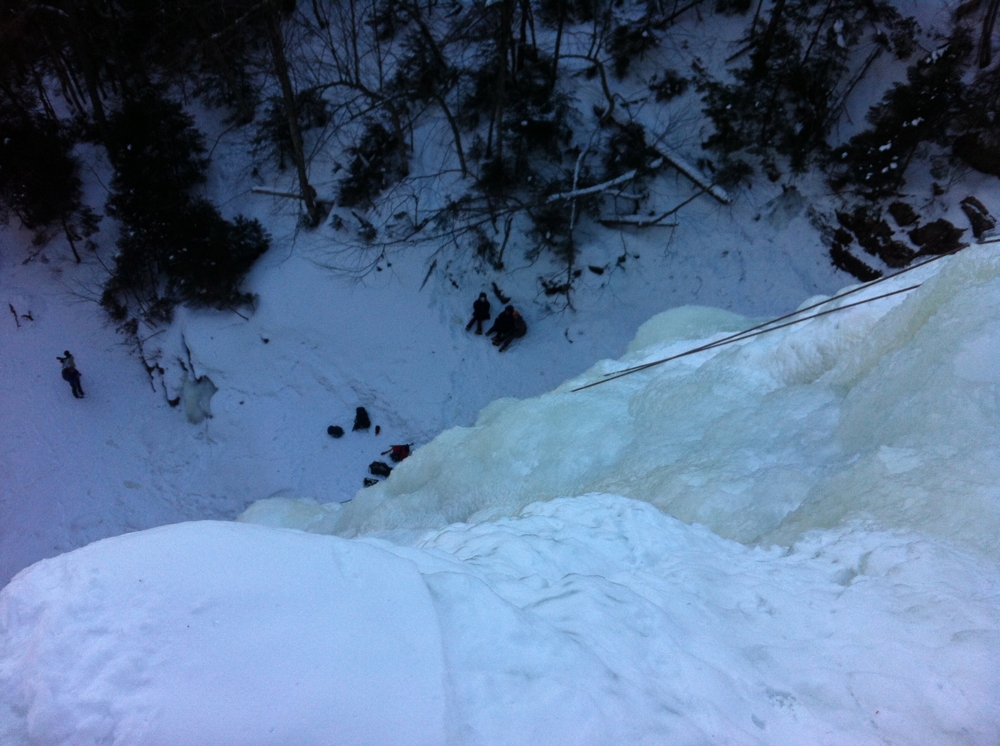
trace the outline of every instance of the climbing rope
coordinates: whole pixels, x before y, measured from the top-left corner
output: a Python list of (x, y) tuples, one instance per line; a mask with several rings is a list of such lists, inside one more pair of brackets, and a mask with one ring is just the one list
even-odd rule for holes
[(707, 344), (658, 360), (621, 370), (605, 374), (603, 379), (572, 389), (572, 392), (581, 391), (640, 371), (707, 350), (745, 340), (836, 312), (873, 302), (909, 291), (920, 287), (920, 283), (900, 289), (789, 321), (786, 320), (818, 308), (914, 270), (955, 253), (957, 250), (936, 256), (926, 261), (913, 265), (893, 274), (865, 284), (807, 307), (768, 321)]

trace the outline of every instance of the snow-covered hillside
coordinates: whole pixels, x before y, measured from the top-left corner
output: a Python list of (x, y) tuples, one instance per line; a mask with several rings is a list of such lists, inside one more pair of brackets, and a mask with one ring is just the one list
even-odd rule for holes
[[(814, 293), (832, 293), (851, 278), (831, 266), (828, 247), (835, 211), (850, 206), (819, 171), (783, 170), (775, 182), (761, 175), (724, 205), (696, 185), (710, 173), (701, 144), (710, 131), (696, 84), (663, 104), (653, 94), (650, 82), (669, 68), (695, 78), (731, 79), (730, 59), (750, 18), (692, 8), (612, 86), (621, 121), (640, 125), (674, 163), (609, 200), (633, 218), (679, 209), (660, 227), (609, 229), (588, 218), (576, 227), (572, 296), (546, 295), (540, 280), (569, 272), (530, 232), (527, 220), (516, 221), (501, 270), (449, 236), (397, 241), (389, 225), (420, 222), (477, 181), (456, 175), (451, 129), (439, 112), (415, 118), (409, 179), (365, 214), (383, 230), (374, 244), (360, 239), (358, 211), (335, 205), (331, 217), (314, 230), (301, 230), (297, 202), (272, 195), (296, 190), (293, 169), (281, 171), (273, 159), (253, 150), (257, 123), (239, 128), (197, 99), (184, 99), (210, 149), (211, 165), (197, 193), (219, 205), (228, 219), (240, 214), (259, 219), (273, 237), (271, 250), (258, 260), (243, 287), (258, 298), (253, 314), (178, 308), (173, 324), (156, 326), (135, 317), (136, 337), (116, 334), (96, 304), (115, 260), (118, 225), (109, 217), (77, 266), (62, 235), (36, 248), (31, 233), (8, 225), (0, 234), (0, 299), (12, 312), (0, 326), (0, 385), (6, 393), (0, 411), (0, 584), (34, 561), (119, 533), (183, 520), (234, 517), (254, 501), (271, 497), (310, 498), (324, 504), (353, 498), (371, 462), (392, 443), (424, 444), (446, 428), (471, 424), (494, 399), (538, 395), (604, 358), (618, 358), (641, 323), (664, 310), (696, 303), (755, 318), (785, 314)], [(606, 103), (599, 79), (588, 73), (582, 57), (596, 29), (580, 22), (565, 30), (561, 88), (576, 124), (572, 139), (581, 148), (603, 129), (593, 107)], [(916, 163), (907, 177), (908, 199), (927, 223), (943, 217), (966, 229), (958, 200), (975, 194), (993, 215), (999, 208), (991, 175), (964, 171), (942, 195), (931, 172)], [(489, 292), (496, 314), (508, 296), (526, 318), (530, 334), (503, 355), (463, 330), (478, 292)], [(320, 196), (335, 202), (355, 128), (306, 132), (312, 178)], [(907, 69), (904, 63), (880, 52), (856, 87), (830, 141), (846, 141), (863, 123), (865, 110)], [(84, 203), (100, 210), (110, 196), (114, 173), (105, 147), (78, 142)], [(938, 45), (952, 17), (948, 4), (905, 1), (897, 8), (918, 22), (917, 46), (928, 52)], [(319, 83), (328, 72), (323, 43), (304, 31), (299, 18), (287, 33), (299, 43), (298, 84)], [(71, 401), (54, 359), (68, 348), (76, 355), (88, 399)], [(365, 406), (383, 431), (333, 440), (324, 433), (331, 424), (349, 428), (356, 407)], [(184, 411), (199, 408), (189, 384), (202, 376), (218, 389), (209, 406), (214, 417), (190, 425)], [(555, 42), (555, 27), (539, 23), (541, 46)], [(863, 255), (874, 269), (889, 270), (879, 257)], [(276, 93), (276, 83), (263, 74), (264, 93)], [(54, 106), (74, 108), (53, 90)], [(494, 221), (492, 236), (501, 237), (503, 221)], [(629, 19), (641, 8), (622, 8)]]
[[(625, 234), (613, 248), (596, 240), (585, 247), (585, 260), (597, 266), (626, 249), (627, 261), (601, 276), (587, 271), (575, 291), (576, 311), (559, 311), (537, 289), (537, 268), (528, 262), (503, 276), (479, 271), (471, 258), (454, 257), (447, 272), (422, 283), (436, 256), (434, 247), (399, 247), (362, 279), (323, 267), (344, 250), (339, 232), (300, 233), (282, 204), (252, 196), (237, 167), (239, 141), (216, 154), (219, 184), (234, 190), (233, 209), (259, 215), (274, 235), (274, 248), (257, 263), (246, 286), (260, 297), (256, 312), (247, 321), (235, 314), (181, 309), (170, 328), (147, 332), (146, 359), (167, 371), (150, 377), (125, 340), (105, 320), (93, 299), (105, 272), (93, 254), (78, 267), (58, 241), (25, 266), (30, 235), (8, 231), (0, 261), (0, 302), (10, 303), (21, 316), (18, 327), (9, 312), (0, 326), (0, 379), (5, 387), (0, 492), (0, 583), (34, 561), (104, 537), (181, 520), (234, 517), (250, 503), (267, 497), (308, 497), (323, 502), (350, 500), (361, 486), (368, 464), (392, 443), (424, 443), (447, 427), (472, 424), (481, 408), (497, 398), (540, 394), (602, 358), (620, 356), (637, 328), (657, 312), (691, 303), (721, 307), (753, 317), (787, 312), (812, 293), (834, 291), (847, 277), (830, 266), (800, 201), (789, 209), (778, 186), (748, 193), (733, 210), (707, 201), (692, 205), (678, 229)], [(489, 291), (495, 315), (502, 307), (490, 288), (496, 279), (530, 324), (529, 335), (500, 356), (484, 339), (463, 331), (477, 293)], [(184, 377), (207, 376), (219, 390), (210, 403), (214, 417), (194, 426), (166, 402), (182, 393)], [(76, 355), (88, 399), (74, 401), (54, 359), (68, 348)], [(325, 434), (329, 424), (350, 428), (357, 405), (367, 407), (382, 435), (354, 433), (335, 441)], [(775, 218), (754, 222), (757, 212)]]
[(447, 430), (400, 464), (390, 479), (341, 508), (265, 501), (244, 517), (257, 523), (305, 525), (310, 514), (353, 540), (241, 523), (191, 522), (103, 541), (39, 564), (18, 576), (0, 595), (0, 735), (4, 744), (112, 742), (119, 743), (684, 743), (991, 744), (1000, 736), (1000, 602), (997, 424), (1000, 407), (1000, 258), (988, 245), (966, 251), (835, 302), (836, 306), (919, 284), (919, 288), (656, 367), (582, 391), (571, 390), (613, 371), (665, 357), (750, 325), (732, 314), (699, 308), (670, 311), (644, 324), (624, 359), (604, 362), (537, 399), (496, 401), (472, 427)]

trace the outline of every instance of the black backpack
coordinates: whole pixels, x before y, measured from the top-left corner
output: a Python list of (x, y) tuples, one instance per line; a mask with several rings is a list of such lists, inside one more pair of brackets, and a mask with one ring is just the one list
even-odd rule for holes
[(392, 467), (388, 466), (385, 462), (379, 461), (375, 461), (370, 464), (369, 469), (370, 473), (376, 476), (388, 477), (392, 471)]
[(353, 431), (370, 429), (371, 423), (368, 413), (364, 407), (356, 407), (356, 415), (353, 427)]

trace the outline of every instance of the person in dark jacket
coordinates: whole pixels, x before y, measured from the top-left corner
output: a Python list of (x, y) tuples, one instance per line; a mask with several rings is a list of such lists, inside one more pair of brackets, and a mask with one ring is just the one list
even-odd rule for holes
[(466, 327), (466, 331), (469, 331), (474, 324), (477, 324), (476, 335), (483, 335), (483, 322), (491, 318), (491, 305), (485, 292), (481, 292), (478, 298), (473, 305), (473, 315)]
[[(526, 323), (521, 315), (515, 310), (512, 314), (511, 326), (504, 338), (499, 344), (499, 351), (502, 352), (506, 350), (514, 340), (525, 336), (527, 329)], [(496, 338), (493, 344), (498, 344)]]
[(72, 392), (75, 398), (84, 398), (84, 393), (80, 382), (82, 375), (75, 367), (75, 361), (70, 351), (66, 350), (63, 357), (57, 356), (57, 360), (62, 364), (62, 378), (70, 383)]
[(494, 345), (498, 344), (498, 339), (505, 338), (512, 326), (514, 309), (512, 305), (508, 305), (497, 317), (491, 327), (486, 333), (487, 336), (496, 335), (493, 341)]

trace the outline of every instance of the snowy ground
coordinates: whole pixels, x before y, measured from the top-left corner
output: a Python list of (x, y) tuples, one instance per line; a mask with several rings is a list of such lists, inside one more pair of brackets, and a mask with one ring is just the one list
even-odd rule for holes
[(448, 430), (401, 464), (391, 478), (341, 508), (280, 501), (259, 503), (244, 520), (297, 526), (318, 515), (313, 529), (363, 537), (347, 539), (242, 523), (185, 523), (104, 541), (42, 563), (19, 575), (0, 596), (0, 741), (7, 743), (472, 743), (993, 744), (1000, 738), (1000, 603), (997, 418), (1000, 413), (1000, 258), (984, 246), (844, 299), (840, 304), (922, 282), (921, 288), (578, 392), (570, 390), (625, 365), (641, 364), (726, 334), (748, 322), (717, 310), (680, 308), (646, 323), (620, 363), (606, 361), (548, 395), (490, 405), (473, 427)]
[[(787, 312), (813, 293), (833, 291), (846, 280), (829, 265), (800, 202), (787, 209), (777, 188), (750, 193), (732, 210), (707, 199), (691, 205), (675, 232), (662, 229), (622, 235), (613, 246), (596, 240), (585, 247), (584, 264), (610, 265), (627, 249), (625, 264), (601, 276), (586, 270), (578, 285), (575, 311), (559, 311), (537, 290), (538, 267), (527, 264), (503, 278), (477, 271), (470, 260), (454, 258), (421, 287), (434, 258), (431, 247), (400, 250), (359, 280), (318, 264), (339, 259), (339, 233), (327, 227), (315, 235), (297, 233), (283, 205), (249, 196), (249, 182), (232, 210), (256, 209), (275, 235), (272, 250), (258, 262), (247, 284), (261, 299), (250, 321), (228, 313), (180, 311), (173, 327), (147, 340), (146, 356), (167, 370), (162, 380), (153, 380), (91, 300), (104, 270), (92, 255), (79, 268), (59, 241), (26, 266), (30, 237), (7, 230), (0, 259), (0, 302), (10, 303), (22, 317), (18, 328), (8, 312), (0, 326), (3, 448), (0, 463), (0, 583), (31, 562), (125, 531), (196, 518), (233, 518), (251, 502), (268, 497), (310, 497), (322, 502), (349, 500), (359, 489), (368, 464), (393, 442), (424, 443), (447, 427), (471, 424), (484, 406), (499, 397), (536, 395), (587, 368), (597, 359), (620, 356), (639, 325), (661, 310), (695, 302), (755, 316)], [(491, 293), (494, 314), (503, 307), (490, 290), (495, 278), (526, 317), (530, 334), (501, 356), (483, 339), (464, 332), (473, 300), (482, 289)], [(210, 378), (219, 389), (210, 404), (214, 417), (196, 426), (166, 403), (181, 391), (182, 365)], [(356, 406), (366, 406), (383, 434), (351, 434), (336, 442), (325, 434), (330, 423), (350, 429)], [(76, 357), (88, 399), (74, 401), (54, 359), (68, 347)], [(778, 216), (772, 221), (751, 219), (760, 212)]]
[[(441, 244), (391, 247), (384, 258), (358, 252), (350, 212), (342, 211), (348, 228), (300, 232), (288, 201), (251, 194), (253, 186), (288, 188), (293, 175), (250, 161), (252, 131), (234, 130), (191, 103), (213, 155), (206, 193), (228, 212), (259, 217), (274, 237), (273, 248), (256, 265), (246, 285), (261, 298), (249, 321), (235, 315), (182, 310), (169, 330), (141, 329), (147, 362), (166, 371), (150, 380), (135, 352), (107, 325), (95, 303), (116, 238), (113, 220), (103, 221), (98, 255), (85, 254), (83, 266), (74, 265), (61, 238), (26, 265), (31, 236), (11, 229), (0, 230), (0, 310), (5, 301), (19, 313), (20, 328), (6, 311), (0, 326), (0, 428), (0, 585), (35, 561), (107, 536), (181, 520), (236, 517), (250, 503), (269, 497), (312, 498), (322, 503), (349, 500), (359, 488), (368, 464), (393, 442), (425, 443), (448, 427), (471, 424), (486, 405), (499, 398), (537, 396), (602, 359), (619, 357), (641, 323), (665, 309), (698, 303), (757, 318), (785, 313), (816, 293), (831, 293), (852, 278), (831, 268), (814, 220), (840, 205), (817, 175), (788, 175), (777, 184), (760, 179), (727, 207), (701, 196), (677, 214), (678, 227), (617, 232), (581, 226), (578, 279), (570, 312), (540, 292), (538, 277), (554, 268), (524, 259), (526, 241), (515, 236), (502, 276)], [(640, 73), (621, 83), (623, 94), (637, 93), (663, 63), (686, 71), (694, 62), (720, 72), (746, 19), (714, 15), (710, 21), (676, 28), (676, 39), (642, 62)], [(483, 340), (463, 332), (473, 299), (496, 280), (529, 322), (530, 334), (501, 357)], [(671, 153), (693, 162), (704, 134), (695, 90), (667, 108), (639, 107), (634, 113), (654, 132), (669, 130)], [(1000, 207), (991, 178), (969, 174), (946, 198), (933, 197), (928, 174), (914, 176), (910, 198), (927, 220), (944, 216), (965, 227), (955, 203), (968, 193), (977, 195), (995, 215)], [(182, 393), (184, 377), (208, 376), (219, 390), (210, 403), (214, 417), (194, 426), (166, 402)], [(436, 173), (451, 153), (446, 126), (426, 122), (413, 173)], [(101, 207), (110, 174), (99, 150), (81, 145), (88, 204)], [(690, 181), (671, 171), (649, 185), (658, 208), (679, 204), (694, 193)], [(860, 124), (865, 108), (904, 67), (880, 59), (850, 117)], [(88, 399), (75, 402), (58, 376), (55, 356), (68, 348), (76, 354)], [(331, 423), (349, 429), (356, 406), (367, 406), (382, 436), (353, 434), (336, 442), (324, 434)], [(933, 46), (933, 31), (949, 14), (943, 3), (901, 3), (927, 30), (920, 43)], [(321, 195), (333, 194), (336, 147), (316, 152), (312, 173)], [(583, 112), (598, 89), (581, 82), (572, 95)]]

